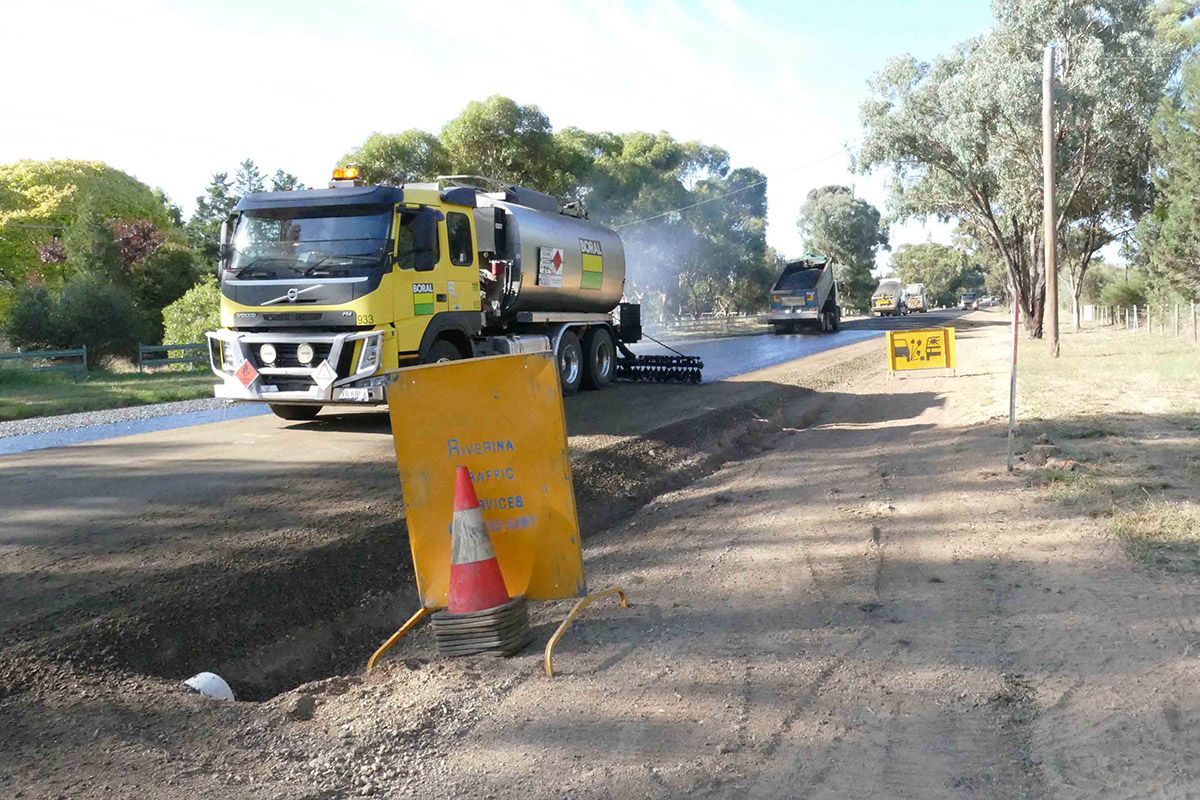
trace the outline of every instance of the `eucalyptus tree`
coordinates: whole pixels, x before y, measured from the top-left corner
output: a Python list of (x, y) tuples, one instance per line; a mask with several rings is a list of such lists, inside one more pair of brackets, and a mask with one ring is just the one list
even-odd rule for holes
[(866, 310), (872, 292), (876, 285), (872, 274), (878, 250), (888, 249), (888, 227), (882, 223), (879, 209), (857, 196), (851, 187), (832, 185), (810, 190), (800, 211), (798, 226), (808, 253), (832, 256), (842, 305)]
[(925, 64), (908, 55), (893, 59), (870, 83), (870, 96), (860, 109), (865, 136), (857, 161), (860, 170), (890, 169), (893, 180), (889, 213), (895, 218), (932, 216), (958, 220), (1000, 257), (1023, 310), (1029, 334), (1041, 336), (1046, 282), (1042, 243), (1040, 116), (1042, 48), (1055, 43), (1063, 55), (1058, 71), (1059, 99), (1054, 115), (1057, 140), (1058, 210), (1055, 227), (1066, 243), (1065, 270), (1080, 288), (1094, 253), (1127, 231), (1146, 204), (1150, 122), (1178, 51), (1155, 36), (1157, 18), (1143, 0), (995, 0), (993, 30), (956, 46), (950, 53)]

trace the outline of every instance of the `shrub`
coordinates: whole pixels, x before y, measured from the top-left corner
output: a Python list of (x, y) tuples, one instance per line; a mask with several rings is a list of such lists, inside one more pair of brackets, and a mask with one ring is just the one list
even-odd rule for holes
[(4, 331), (15, 346), (31, 349), (63, 349), (87, 346), (89, 366), (96, 367), (104, 357), (115, 355), (134, 357), (138, 343), (148, 330), (147, 322), (135, 307), (129, 292), (95, 276), (86, 275), (71, 279), (57, 299), (44, 285), (31, 285), (18, 290)]
[(1134, 274), (1127, 282), (1123, 280), (1117, 280), (1103, 287), (1101, 295), (1101, 300), (1104, 305), (1130, 307), (1135, 306), (1145, 306), (1147, 299), (1145, 281), (1140, 274)]
[(129, 292), (96, 276), (82, 275), (67, 282), (58, 304), (57, 316), (63, 335), (61, 347), (76, 347), (84, 344), (88, 349), (89, 366), (98, 365), (103, 358), (114, 355), (136, 357), (138, 343), (146, 336), (149, 327), (145, 318), (139, 313)]
[(163, 309), (164, 332), (163, 341), (169, 344), (180, 344), (205, 342), (205, 332), (220, 328), (219, 308), (220, 302), (220, 291), (215, 276), (206, 275), (180, 298)]
[(23, 286), (15, 291), (4, 328), (4, 333), (14, 346), (25, 349), (48, 349), (57, 347), (61, 337), (57, 322), (57, 300), (44, 285), (39, 283)]

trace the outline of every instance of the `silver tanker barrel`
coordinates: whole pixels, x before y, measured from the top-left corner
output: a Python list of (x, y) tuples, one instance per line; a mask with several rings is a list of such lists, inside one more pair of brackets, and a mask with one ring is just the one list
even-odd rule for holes
[(611, 313), (624, 294), (625, 258), (622, 242), (615, 231), (599, 223), (553, 211), (528, 207), (496, 200), (495, 205), (505, 210), (506, 258), (513, 263), (514, 296), (505, 304), (508, 312), (526, 311), (593, 313)]
[[(518, 323), (536, 323), (556, 314), (609, 314), (621, 304), (621, 320), (614, 343), (618, 350), (613, 378), (620, 381), (700, 384), (703, 360), (685, 355), (659, 342), (675, 355), (638, 355), (627, 346), (642, 339), (639, 306), (622, 302), (626, 270), (624, 246), (617, 232), (604, 225), (570, 213), (564, 213), (553, 197), (519, 187), (509, 187), (504, 194), (484, 194), (479, 197), (480, 205), (503, 210), (503, 234), (498, 232), (492, 246), (502, 260), (511, 265), (501, 315), (504, 319)], [(477, 230), (490, 228), (486, 213), (477, 218)]]

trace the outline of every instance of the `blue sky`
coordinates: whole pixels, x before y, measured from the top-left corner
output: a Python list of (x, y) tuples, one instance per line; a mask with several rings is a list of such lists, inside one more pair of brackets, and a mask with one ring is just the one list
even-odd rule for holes
[[(851, 183), (870, 201), (883, 204), (883, 177), (850, 175), (846, 150), (860, 138), (857, 111), (868, 78), (891, 56), (907, 52), (926, 59), (987, 28), (991, 12), (986, 0), (806, 0), (802, 2), (574, 2), (567, 0), (443, 3), (354, 0), (350, 2), (229, 2), (10, 0), (4, 16), (8, 30), (26, 32), (0, 48), (0, 73), (9, 76), (8, 106), (0, 119), (0, 163), (26, 158), (72, 157), (101, 159), (167, 192), (187, 210), (215, 170), (231, 170), (247, 156), (268, 171), (283, 167), (312, 185), (323, 185), (334, 160), (374, 131), (397, 131), (413, 127), (436, 131), (469, 101), (497, 93), (540, 106), (556, 127), (577, 126), (594, 130), (666, 130), (679, 139), (697, 139), (729, 149), (735, 166), (756, 166), (769, 176), (769, 242), (788, 255), (803, 247), (794, 222), (807, 190), (828, 183)], [(910, 223), (893, 229), (893, 244), (945, 237), (944, 228)]]

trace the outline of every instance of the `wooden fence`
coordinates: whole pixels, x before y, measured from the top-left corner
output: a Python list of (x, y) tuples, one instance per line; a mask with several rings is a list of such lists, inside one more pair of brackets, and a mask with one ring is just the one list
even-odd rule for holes
[[(139, 373), (142, 373), (144, 368), (176, 364), (184, 364), (197, 365), (206, 364), (208, 360), (208, 345), (200, 343), (188, 344), (150, 345), (139, 344), (137, 364)], [(171, 355), (178, 352), (182, 355)]]
[(85, 346), (77, 349), (50, 350), (36, 351), (19, 351), (11, 353), (0, 353), (0, 367), (6, 362), (15, 362), (16, 367), (32, 371), (87, 370), (87, 348)]

